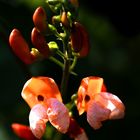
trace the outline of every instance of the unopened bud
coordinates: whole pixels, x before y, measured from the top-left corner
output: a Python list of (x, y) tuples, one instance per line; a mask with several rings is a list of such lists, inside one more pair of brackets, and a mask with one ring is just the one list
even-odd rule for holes
[(53, 41), (52, 41), (48, 43), (49, 48), (52, 54), (53, 52), (53, 54), (59, 49), (57, 43)]
[(37, 28), (33, 28), (31, 35), (31, 39), (33, 44), (44, 57), (49, 57), (49, 51), (50, 53), (49, 48), (44, 36), (39, 32)]
[(41, 7), (38, 7), (35, 11), (33, 15), (33, 21), (37, 29), (42, 33), (46, 33), (48, 27), (47, 18), (45, 10)]
[(61, 19), (60, 20), (60, 15), (55, 15), (57, 16), (53, 16), (52, 19), (52, 23), (55, 24), (60, 23)]
[(65, 12), (62, 12), (61, 19), (61, 23), (62, 21), (63, 26), (68, 27), (69, 27), (70, 24), (67, 16), (67, 12), (63, 11)]
[(74, 22), (71, 33), (71, 43), (72, 47), (74, 50), (74, 52), (79, 53), (79, 57), (83, 57), (87, 56), (87, 55), (89, 52), (89, 47), (90, 47), (88, 34), (84, 27), (80, 23), (76, 22)]
[(10, 32), (9, 40), (10, 46), (15, 54), (16, 54), (16, 56), (26, 64), (30, 64), (34, 61), (31, 56), (29, 47), (26, 41), (23, 37), (19, 30), (17, 29), (13, 29), (11, 33)]
[(57, 29), (55, 28), (56, 27), (50, 24), (48, 24), (48, 29), (49, 27), (48, 34), (53, 34), (54, 36), (57, 32)]
[(13, 123), (11, 126), (15, 134), (20, 138), (26, 140), (40, 140), (36, 138), (33, 134), (29, 126), (24, 125), (16, 123)]
[(36, 60), (42, 59), (43, 57), (43, 56), (36, 48), (32, 48), (30, 54), (31, 52), (32, 57)]

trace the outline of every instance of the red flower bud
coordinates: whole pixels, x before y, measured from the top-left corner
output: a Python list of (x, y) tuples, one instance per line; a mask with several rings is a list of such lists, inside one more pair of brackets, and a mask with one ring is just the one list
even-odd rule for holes
[(72, 118), (70, 118), (70, 123), (69, 128), (67, 133), (70, 137), (71, 138), (72, 138), (76, 140), (88, 140), (88, 139), (85, 132), (83, 128), (81, 128), (77, 122)]
[(33, 28), (31, 35), (31, 39), (33, 44), (44, 57), (48, 57), (50, 52), (49, 49), (49, 48), (44, 36), (36, 29), (38, 28)]
[(56, 16), (52, 16), (52, 24), (59, 24), (61, 20), (61, 16), (59, 15), (54, 15)]
[(11, 126), (15, 134), (20, 138), (27, 140), (40, 140), (36, 138), (33, 134), (30, 128), (29, 126), (28, 128), (28, 126), (16, 123), (13, 123)]
[(21, 34), (19, 30), (15, 29), (14, 28), (10, 34), (9, 39), (9, 41), (10, 45), (13, 51), (23, 62), (27, 64), (31, 64), (34, 60), (34, 59), (30, 53), (30, 50), (27, 43)]
[(75, 52), (80, 54), (80, 58), (81, 57), (87, 56), (87, 55), (89, 51), (89, 40), (87, 31), (85, 29), (80, 23), (76, 22), (73, 24), (73, 25), (71, 33), (71, 40), (72, 48), (73, 48)]
[(33, 20), (34, 24), (41, 33), (46, 33), (47, 27), (48, 26), (46, 13), (44, 9), (42, 7), (38, 7), (35, 11), (33, 15)]

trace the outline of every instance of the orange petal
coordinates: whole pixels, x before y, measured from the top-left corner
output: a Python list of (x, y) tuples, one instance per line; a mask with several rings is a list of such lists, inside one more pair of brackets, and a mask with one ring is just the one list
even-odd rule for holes
[(85, 111), (87, 107), (86, 107), (88, 102), (90, 99), (94, 99), (95, 94), (97, 94), (101, 92), (103, 85), (103, 79), (99, 77), (90, 76), (90, 77), (83, 78), (81, 82), (81, 84), (78, 90), (78, 94), (77, 107), (80, 115)]
[(13, 29), (11, 33), (10, 32), (9, 41), (10, 45), (14, 53), (26, 64), (30, 64), (35, 60), (33, 60), (31, 55), (30, 52), (27, 42), (25, 40), (18, 29)]
[(29, 126), (24, 125), (16, 123), (13, 123), (11, 126), (15, 134), (20, 138), (27, 140), (40, 140), (36, 138), (33, 134)]
[(115, 95), (112, 94), (107, 92), (102, 92), (101, 91), (100, 96), (106, 100), (108, 101), (103, 103), (104, 102), (102, 102), (105, 107), (111, 110), (111, 113), (109, 119), (119, 119), (124, 117), (125, 111), (125, 107), (121, 100)]
[(105, 84), (103, 83), (101, 91), (103, 92), (107, 92), (107, 89)]
[(69, 112), (67, 108), (65, 107), (63, 103), (59, 102), (58, 100), (54, 98), (51, 98), (47, 100), (48, 107), (47, 112), (48, 118), (50, 122), (56, 129), (62, 133), (66, 133), (68, 130), (70, 122)]
[(35, 105), (32, 109), (31, 109), (29, 117), (30, 127), (33, 133), (36, 137), (40, 139), (43, 135), (45, 133), (46, 127), (46, 122), (48, 121), (48, 117), (46, 112), (46, 108), (42, 105), (40, 104)]
[(99, 129), (102, 125), (102, 121), (106, 120), (108, 119), (111, 112), (111, 111), (103, 106), (98, 102), (94, 101), (90, 101), (88, 105), (87, 116), (87, 120), (88, 122), (91, 126), (92, 127), (95, 129)]
[(57, 86), (55, 82), (52, 78), (46, 77), (32, 77), (31, 79), (26, 82), (24, 86), (21, 94), (23, 98), (28, 104), (31, 108), (35, 105), (38, 104), (43, 104), (45, 105), (47, 101), (45, 101), (49, 98), (57, 98), (61, 103), (62, 101), (61, 95)]

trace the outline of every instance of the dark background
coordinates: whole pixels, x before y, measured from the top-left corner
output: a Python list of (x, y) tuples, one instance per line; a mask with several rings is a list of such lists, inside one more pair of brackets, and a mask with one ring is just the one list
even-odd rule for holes
[[(103, 77), (108, 88), (108, 91), (113, 93), (120, 97), (120, 98), (124, 103), (126, 107), (126, 114), (124, 119), (111, 121), (106, 121), (101, 129), (94, 131), (86, 122), (85, 116), (81, 116), (78, 121), (84, 126), (90, 140), (94, 139), (97, 140), (106, 139), (110, 140), (125, 139), (134, 139), (139, 138), (140, 100), (140, 84), (139, 80), (140, 76), (140, 27), (139, 14), (140, 10), (136, 1), (123, 3), (118, 1), (114, 2), (99, 0), (95, 0), (92, 2), (80, 1), (79, 15), (78, 19), (85, 27), (89, 33), (91, 48), (88, 57), (79, 60), (75, 70), (79, 75), (77, 77), (73, 76), (70, 77), (69, 86), (69, 92), (72, 93), (76, 91), (82, 78), (91, 75)], [(33, 27), (32, 16), (34, 10), (40, 5), (45, 6), (43, 1), (36, 3), (35, 0), (30, 1), (26, 0), (25, 1), (19, 0), (0, 0), (0, 140), (14, 140), (18, 139), (11, 131), (10, 125), (14, 122), (20, 122), (18, 123), (28, 124), (28, 118), (29, 108), (20, 95), (23, 85), (30, 76), (31, 75), (39, 75), (48, 76), (54, 78), (59, 85), (61, 78), (61, 69), (49, 61), (39, 62), (26, 67), (13, 55), (9, 47), (8, 41), (8, 37), (12, 29), (16, 28), (20, 30), (30, 46), (32, 45), (30, 41), (30, 33)]]

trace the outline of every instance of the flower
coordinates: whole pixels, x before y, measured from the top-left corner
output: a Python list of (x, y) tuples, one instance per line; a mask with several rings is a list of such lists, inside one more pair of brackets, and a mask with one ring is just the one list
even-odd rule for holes
[(46, 123), (49, 121), (56, 129), (62, 133), (66, 133), (69, 127), (70, 121), (69, 112), (68, 110), (62, 102), (62, 98), (58, 88), (55, 82), (52, 78), (47, 77), (43, 77), (39, 76), (41, 77), (33, 77), (26, 82), (24, 86), (21, 94), (24, 100), (27, 102), (31, 109), (29, 116), (30, 127), (33, 133), (37, 138), (41, 138), (43, 135), (45, 131), (46, 127)]
[(33, 134), (29, 126), (24, 125), (16, 123), (13, 123), (11, 126), (15, 134), (20, 138), (27, 140), (40, 140), (36, 138)]
[(90, 125), (95, 129), (97, 129), (101, 127), (102, 125), (102, 121), (104, 121), (108, 119), (119, 119), (124, 117), (125, 106), (124, 105), (120, 99), (117, 96), (107, 92), (106, 91), (105, 85), (103, 83), (103, 78), (91, 76), (83, 79), (82, 78), (81, 84), (78, 90), (77, 108), (79, 112), (80, 115), (86, 111), (87, 113), (87, 120)]

